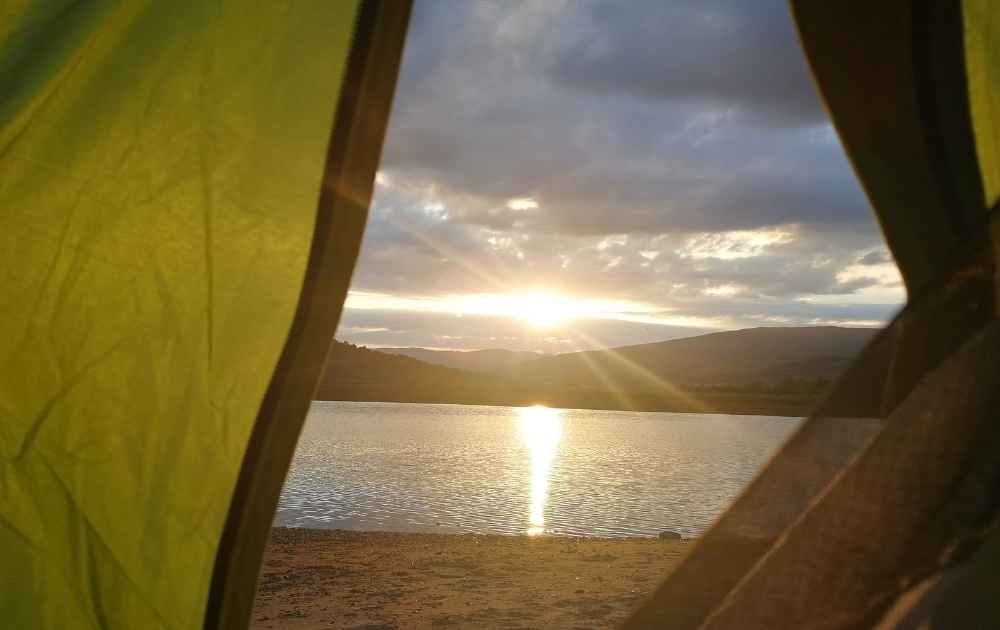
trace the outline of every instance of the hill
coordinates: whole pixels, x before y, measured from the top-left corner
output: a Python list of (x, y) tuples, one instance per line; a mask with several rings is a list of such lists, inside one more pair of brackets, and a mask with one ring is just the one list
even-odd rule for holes
[(777, 415), (805, 415), (834, 379), (877, 331), (831, 327), (804, 328), (761, 328), (717, 333), (657, 343), (539, 358), (488, 374), (427, 363), (416, 359), (338, 342), (334, 344), (316, 397), (325, 400), (345, 400), (505, 405), (544, 404), (555, 407), (655, 411), (708, 412)]
[(668, 341), (602, 350), (562, 354), (538, 359), (517, 367), (517, 378), (539, 382), (595, 387), (619, 386), (628, 388), (664, 382), (697, 387), (776, 385), (789, 380), (828, 381), (837, 377), (876, 334), (875, 329), (828, 327), (766, 327), (714, 333)]
[(343, 342), (335, 341), (331, 347), (322, 378), (316, 392), (316, 399), (327, 400), (444, 403), (465, 404), (519, 405), (535, 403), (530, 394), (520, 386), (501, 377), (492, 376), (431, 364), (409, 357), (385, 353)]
[(406, 348), (375, 348), (379, 352), (394, 355), (408, 356), (428, 363), (478, 372), (489, 373), (494, 373), (512, 370), (526, 362), (535, 360), (542, 356), (538, 353), (525, 351), (514, 351), (502, 349), (490, 349), (466, 351), (444, 350), (436, 350), (408, 347)]

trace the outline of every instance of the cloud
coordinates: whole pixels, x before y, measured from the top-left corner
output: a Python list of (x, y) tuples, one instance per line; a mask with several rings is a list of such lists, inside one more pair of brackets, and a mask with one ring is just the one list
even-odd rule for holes
[[(384, 174), (420, 185), (434, 184), (444, 202), (454, 207), (451, 219), (495, 228), (588, 234), (751, 229), (759, 226), (793, 222), (820, 224), (871, 220), (869, 210), (817, 101), (783, 1), (754, 3), (630, 2), (627, 11), (592, 2), (544, 2), (418, 2), (384, 154)], [(525, 216), (509, 200), (545, 200), (544, 211)], [(644, 83), (665, 87), (659, 91), (643, 88)]]
[(713, 258), (721, 260), (729, 260), (758, 257), (764, 254), (771, 248), (795, 241), (794, 228), (775, 229), (741, 230), (725, 232), (703, 233), (689, 237), (682, 248), (678, 252), (679, 256), (697, 259)]
[(823, 124), (826, 118), (816, 99), (810, 77), (798, 51), (798, 41), (785, 2), (723, 2), (707, 0), (671, 1), (655, 0), (634, 4), (625, 12), (616, 4), (592, 0), (576, 4), (571, 13), (571, 25), (552, 47), (551, 73), (559, 80), (584, 92), (623, 94), (659, 103), (688, 102), (710, 112), (712, 116), (727, 115), (775, 126)]
[[(648, 339), (698, 328), (696, 321), (736, 326), (787, 323), (881, 321), (905, 298), (863, 195), (812, 88), (784, 0), (761, 2), (417, 1), (355, 284), (356, 291), (424, 300), (465, 293), (500, 294), (556, 290), (581, 299), (617, 299), (686, 320), (696, 328), (670, 327), (648, 313), (634, 315), (644, 321), (588, 323), (589, 332), (606, 341)], [(448, 343), (509, 346), (515, 332), (485, 334), (491, 325), (488, 313), (449, 323)], [(389, 329), (369, 334), (368, 339), (419, 334), (396, 327), (401, 310), (356, 309), (347, 311), (353, 326)], [(441, 345), (428, 322), (421, 330), (429, 345)]]
[(507, 208), (516, 212), (534, 210), (538, 208), (539, 204), (533, 198), (527, 197), (521, 197), (519, 198), (515, 198), (509, 199), (506, 203)]

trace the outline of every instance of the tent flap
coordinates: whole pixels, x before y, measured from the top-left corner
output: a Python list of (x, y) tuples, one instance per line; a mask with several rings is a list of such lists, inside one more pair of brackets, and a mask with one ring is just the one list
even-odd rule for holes
[[(994, 548), (1000, 503), (1000, 430), (995, 423), (1000, 378), (995, 359), (998, 350), (996, 236), (1000, 234), (1000, 217), (989, 209), (998, 194), (992, 119), (998, 58), (993, 49), (997, 7), (987, 1), (845, 0), (835, 2), (791, 1), (804, 48), (832, 120), (873, 207), (910, 292), (907, 306), (839, 380), (821, 405), (628, 623), (627, 628), (868, 628), (955, 627), (960, 614), (980, 628), (995, 622), (995, 606), (962, 610), (934, 587), (967, 577), (965, 562)], [(994, 577), (977, 569), (981, 582), (969, 586), (967, 601), (986, 602), (999, 588)]]
[(970, 110), (974, 131), (976, 147), (983, 181), (984, 201), (988, 207), (993, 207), (1000, 199), (1000, 65), (997, 61), (1000, 53), (997, 49), (1000, 41), (1000, 21), (995, 3), (988, 0), (962, 0), (964, 36), (964, 49)]
[(193, 628), (201, 627), (217, 549), (252, 427), (292, 324), (307, 266), (327, 148), (359, 2), (259, 3), (250, 11), (243, 2), (76, 2), (49, 0), (0, 8), (0, 196), (4, 225), (0, 235), (0, 552), (0, 606), (11, 628)]

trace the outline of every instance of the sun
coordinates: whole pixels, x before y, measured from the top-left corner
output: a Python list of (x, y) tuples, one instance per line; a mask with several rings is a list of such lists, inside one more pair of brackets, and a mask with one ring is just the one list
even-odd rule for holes
[(511, 316), (526, 322), (533, 327), (541, 329), (546, 329), (554, 327), (573, 316), (570, 302), (553, 293), (543, 292), (533, 292), (512, 295), (511, 294), (507, 308)]
[(602, 302), (569, 297), (550, 290), (524, 290), (505, 293), (489, 293), (454, 296), (448, 303), (447, 311), (459, 315), (469, 315), (500, 316), (516, 320), (536, 329), (552, 329), (573, 320), (588, 317), (601, 317), (608, 306)]

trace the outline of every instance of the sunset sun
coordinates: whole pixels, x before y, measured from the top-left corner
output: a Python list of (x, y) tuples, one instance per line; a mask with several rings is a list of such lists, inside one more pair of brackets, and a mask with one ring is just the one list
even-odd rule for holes
[(571, 302), (555, 294), (543, 292), (532, 292), (534, 293), (515, 294), (510, 297), (509, 311), (512, 316), (527, 323), (533, 327), (541, 329), (551, 328), (574, 316)]

